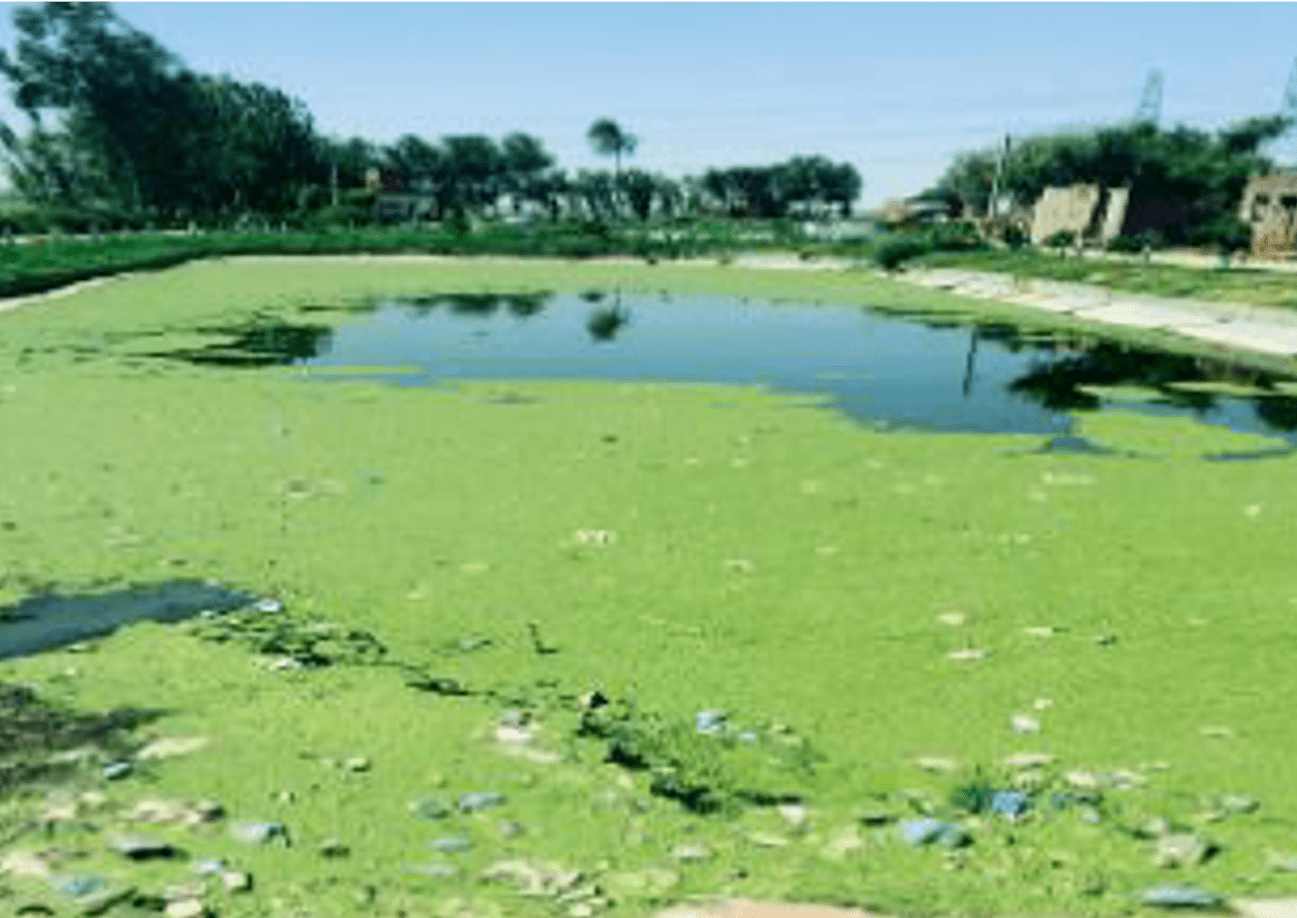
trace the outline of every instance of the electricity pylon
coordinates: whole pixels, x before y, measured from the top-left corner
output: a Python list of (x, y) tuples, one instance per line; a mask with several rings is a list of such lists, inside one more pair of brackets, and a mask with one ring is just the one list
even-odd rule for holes
[(1156, 68), (1149, 70), (1134, 120), (1138, 123), (1146, 123), (1156, 126), (1160, 120), (1163, 91), (1163, 74), (1161, 70)]

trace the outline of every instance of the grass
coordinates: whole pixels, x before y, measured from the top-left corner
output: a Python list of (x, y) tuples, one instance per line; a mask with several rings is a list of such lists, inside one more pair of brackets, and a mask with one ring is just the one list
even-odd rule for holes
[(993, 271), (1022, 276), (1101, 285), (1128, 292), (1297, 309), (1297, 276), (1263, 269), (1235, 266), (1227, 270), (1194, 268), (1136, 261), (1100, 261), (1022, 249), (1017, 251), (996, 250), (963, 252), (943, 252), (926, 255), (914, 262), (924, 266)]
[[(1085, 419), (1084, 434), (1140, 458), (1030, 454), (1040, 437), (888, 434), (863, 429), (802, 399), (749, 388), (502, 381), (439, 389), (313, 384), (291, 370), (234, 371), (161, 364), (136, 355), (209, 322), (239, 322), (257, 312), (346, 320), (346, 305), (382, 292), (582, 291), (608, 285), (833, 301), (872, 301), (919, 311), (965, 308), (962, 300), (857, 275), (631, 266), (203, 263), (122, 281), (5, 315), (0, 379), (0, 588), (51, 582), (73, 589), (182, 576), (211, 578), (283, 601), (290, 619), (238, 640), (212, 641), (211, 624), (132, 626), (85, 654), (60, 651), (0, 664), (0, 681), (29, 684), (60, 709), (165, 711), (138, 735), (207, 736), (210, 747), (105, 785), (89, 770), (80, 780), (108, 796), (90, 822), (112, 826), (116, 809), (146, 798), (217, 798), (233, 819), (283, 820), (293, 846), (246, 847), (216, 828), (156, 828), (196, 857), (219, 855), (256, 877), (252, 893), (210, 897), (223, 915), (550, 915), (571, 907), (478, 878), (499, 861), (549, 862), (584, 873), (598, 914), (645, 915), (669, 901), (706, 893), (858, 903), (898, 914), (1130, 914), (1136, 892), (1171, 878), (1238, 895), (1297, 892), (1297, 877), (1267, 869), (1270, 853), (1296, 849), (1297, 794), (1289, 765), (1297, 727), (1282, 700), (1293, 695), (1291, 521), (1297, 509), (1292, 460), (1207, 464), (1201, 454), (1270, 444), (1215, 428), (1114, 413)], [(112, 861), (98, 833), (69, 823), (8, 847), (85, 849), (76, 871), (104, 871), (151, 894), (189, 876), (184, 865)], [(965, 813), (969, 790), (1018, 780), (1003, 758), (1024, 750), (1055, 756), (1035, 777), (1035, 814), (1023, 823)], [(1135, 828), (1154, 817), (1200, 827), (1222, 850), (1199, 867), (1159, 869)], [(1071, 769), (1140, 772), (1144, 786), (1103, 791), (1103, 822), (1045, 805)], [(894, 822), (924, 812), (965, 821), (974, 844), (955, 851), (904, 846)], [(310, 622), (336, 623), (337, 665), (291, 669), (266, 664), (300, 649)], [(499, 808), (420, 821), (408, 805), (482, 790), (506, 795)], [(493, 731), (509, 708), (539, 727), (532, 745), (560, 761), (505, 754)], [(69, 908), (40, 882), (6, 877), (7, 898)], [(19, 827), (42, 805), (38, 792), (0, 802), (2, 824)], [(690, 729), (699, 710), (727, 711), (733, 734), (705, 738)], [(1225, 793), (1254, 794), (1259, 810), (1214, 818)], [(582, 696), (595, 689), (619, 715), (592, 726)], [(428, 845), (437, 836), (469, 836), (471, 851), (439, 856)], [(437, 880), (404, 867), (460, 861), (460, 876)], [(798, 797), (808, 822), (756, 803)], [(1039, 735), (1011, 732), (1012, 713), (1039, 716)], [(711, 858), (678, 864), (673, 849), (704, 844)], [(924, 755), (952, 759), (954, 771), (925, 771), (913, 763)], [(322, 857), (319, 846), (337, 837), (350, 856)], [(963, 648), (990, 649), (983, 660), (951, 660)]]

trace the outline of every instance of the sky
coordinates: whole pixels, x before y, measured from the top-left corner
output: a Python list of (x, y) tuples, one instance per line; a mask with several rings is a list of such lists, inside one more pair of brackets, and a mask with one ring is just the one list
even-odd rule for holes
[[(1297, 51), (1297, 3), (1212, 3), (496, 2), (120, 2), (118, 15), (152, 35), (196, 70), (273, 85), (304, 101), (322, 133), (390, 142), (409, 132), (433, 140), (446, 134), (526, 132), (538, 136), (568, 171), (607, 165), (591, 151), (584, 135), (593, 119), (611, 116), (640, 140), (628, 164), (678, 177), (716, 166), (775, 163), (796, 154), (820, 154), (856, 165), (864, 182), (861, 207), (917, 192), (930, 185), (960, 151), (990, 146), (1011, 135), (1120, 121), (1134, 116), (1150, 69), (1165, 74), (1161, 123), (1215, 129), (1238, 117), (1277, 112)], [(12, 3), (0, 3), (0, 47), (13, 48)], [(0, 118), (22, 124), (5, 101)]]

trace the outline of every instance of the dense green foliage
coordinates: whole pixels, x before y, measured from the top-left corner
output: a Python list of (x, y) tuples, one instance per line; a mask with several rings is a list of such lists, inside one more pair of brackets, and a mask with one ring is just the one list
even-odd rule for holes
[(845, 215), (861, 190), (862, 184), (859, 174), (850, 163), (835, 163), (822, 156), (795, 156), (785, 162), (768, 166), (740, 166), (706, 171), (701, 178), (701, 188), (719, 204), (721, 211), (732, 216), (761, 217), (783, 217), (795, 211), (810, 212), (820, 209), (836, 207)]
[(409, 133), (389, 145), (320, 136), (305, 105), (273, 87), (194, 72), (169, 50), (119, 17), (108, 3), (50, 3), (15, 8), (16, 48), (0, 54), (0, 73), (9, 81), (14, 105), (28, 117), (26, 132), (0, 126), (10, 179), (26, 205), (0, 218), (14, 232), (40, 232), (52, 227), (75, 233), (190, 225), (246, 229), (268, 220), (318, 227), (438, 220), (462, 234), (475, 220), (511, 216), (524, 221), (584, 219), (599, 223), (712, 212), (747, 217), (782, 217), (798, 209), (837, 207), (845, 212), (860, 193), (861, 181), (854, 167), (817, 156), (796, 157), (778, 166), (712, 170), (704, 179), (679, 181), (655, 173), (622, 169), (622, 160), (635, 152), (639, 139), (609, 117), (593, 121), (586, 135), (595, 152), (613, 158), (613, 170), (563, 171), (538, 138), (516, 131), (498, 139), (479, 134), (442, 136), (437, 142)]
[[(1236, 248), (1239, 231), (1234, 213), (1248, 175), (1270, 171), (1274, 164), (1260, 152), (1265, 143), (1282, 135), (1290, 126), (1282, 116), (1246, 118), (1214, 133), (1180, 126), (1164, 131), (1147, 122), (1105, 127), (1093, 131), (1035, 135), (1016, 144), (1004, 159), (999, 188), (1024, 206), (1037, 200), (1045, 188), (1083, 182), (1130, 189), (1133, 200), (1156, 202), (1156, 212), (1148, 216), (1165, 242), (1175, 244), (1222, 244)], [(925, 196), (959, 203), (968, 212), (985, 213), (1001, 153), (994, 148), (962, 153)]]

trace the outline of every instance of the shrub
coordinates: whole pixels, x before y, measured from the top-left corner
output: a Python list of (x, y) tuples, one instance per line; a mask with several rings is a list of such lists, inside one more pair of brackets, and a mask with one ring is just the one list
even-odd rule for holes
[(1138, 235), (1123, 234), (1113, 238), (1108, 242), (1106, 247), (1109, 251), (1134, 254), (1144, 251), (1145, 243), (1144, 239)]
[(895, 270), (904, 262), (932, 251), (932, 244), (926, 237), (917, 235), (898, 235), (884, 237), (876, 246), (874, 252), (874, 260), (882, 268), (889, 271)]
[(964, 251), (977, 250), (986, 248), (986, 244), (974, 224), (968, 221), (956, 221), (951, 223), (941, 224), (935, 227), (932, 232), (932, 246), (935, 251)]
[(1010, 248), (1016, 250), (1021, 248), (1030, 241), (1029, 235), (1024, 228), (1016, 224), (1010, 224), (1004, 228), (1001, 237), (1002, 241)]
[(1077, 237), (1074, 231), (1060, 230), (1050, 235), (1044, 242), (1047, 247), (1057, 249), (1061, 251), (1076, 244)]

